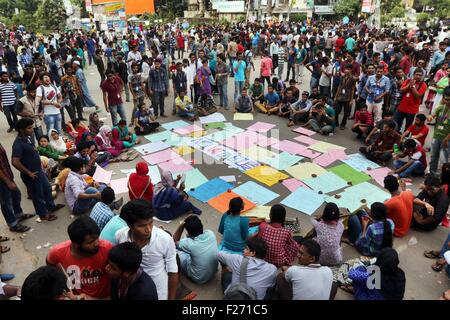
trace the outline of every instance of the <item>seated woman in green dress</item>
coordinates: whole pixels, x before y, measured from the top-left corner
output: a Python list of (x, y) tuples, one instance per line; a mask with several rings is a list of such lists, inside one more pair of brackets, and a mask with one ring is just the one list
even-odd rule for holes
[(138, 143), (136, 134), (132, 133), (129, 132), (127, 124), (125, 120), (119, 120), (118, 125), (113, 127), (112, 132), (112, 141), (114, 145), (117, 143), (123, 143), (123, 147), (125, 148), (129, 148), (133, 146)]

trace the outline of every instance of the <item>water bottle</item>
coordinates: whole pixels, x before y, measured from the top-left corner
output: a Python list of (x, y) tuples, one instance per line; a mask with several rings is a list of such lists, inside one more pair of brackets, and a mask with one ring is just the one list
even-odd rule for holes
[(398, 144), (394, 144), (394, 153), (398, 153), (399, 151), (399, 149)]

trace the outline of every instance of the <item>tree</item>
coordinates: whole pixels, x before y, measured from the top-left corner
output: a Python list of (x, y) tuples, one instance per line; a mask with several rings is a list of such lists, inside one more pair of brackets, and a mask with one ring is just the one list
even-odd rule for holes
[(15, 0), (0, 0), (0, 15), (7, 18), (12, 18), (13, 15), (15, 11), (15, 8), (17, 8), (17, 1)]
[(57, 30), (63, 30), (66, 24), (67, 15), (66, 14), (65, 8), (62, 1), (58, 0), (43, 0), (39, 6), (37, 12), (37, 17), (40, 23), (44, 29), (56, 31)]
[(356, 17), (361, 10), (361, 1), (359, 0), (341, 0), (335, 3), (334, 10), (335, 14), (341, 17), (346, 16), (352, 17)]
[(32, 14), (36, 12), (41, 2), (41, 0), (19, 0), (18, 3), (18, 8), (21, 9), (25, 10), (27, 13)]
[(418, 25), (422, 27), (425, 27), (427, 22), (430, 18), (430, 14), (425, 12), (421, 12), (416, 15), (416, 20)]

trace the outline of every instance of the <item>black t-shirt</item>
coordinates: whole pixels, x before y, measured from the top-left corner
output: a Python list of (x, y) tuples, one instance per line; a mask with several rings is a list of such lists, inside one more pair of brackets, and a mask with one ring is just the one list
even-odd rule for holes
[(129, 286), (125, 296), (119, 299), (119, 280), (114, 278), (111, 282), (111, 294), (112, 300), (158, 300), (158, 297), (156, 287), (151, 277), (144, 272), (141, 271), (141, 275)]
[[(424, 230), (434, 230), (442, 221), (444, 217), (447, 212), (449, 205), (449, 200), (447, 195), (442, 189), (438, 193), (431, 197), (426, 191), (423, 191), (418, 194), (417, 198), (427, 203), (428, 203), (434, 207), (434, 211), (433, 220), (431, 223), (418, 225), (416, 224), (417, 227)], [(424, 216), (425, 218), (429, 216), (427, 212), (426, 208), (422, 207), (420, 210), (420, 214)]]
[[(34, 145), (29, 137), (24, 137), (18, 136), (15, 140), (13, 144), (12, 151), (12, 157), (19, 158), (21, 162), (25, 168), (32, 172), (40, 172), (42, 171), (40, 155), (35, 148)], [(24, 174), (21, 175), (24, 176)]]

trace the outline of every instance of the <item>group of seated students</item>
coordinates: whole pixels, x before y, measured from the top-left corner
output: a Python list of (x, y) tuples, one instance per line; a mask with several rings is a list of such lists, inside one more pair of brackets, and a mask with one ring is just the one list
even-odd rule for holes
[(191, 99), (187, 94), (186, 96), (186, 91), (180, 90), (174, 100), (176, 112), (180, 117), (187, 118), (191, 121), (198, 120), (198, 117), (202, 116), (206, 116), (217, 112), (217, 107), (212, 96), (204, 93), (199, 97), (198, 101), (195, 105)]
[(336, 126), (335, 111), (327, 97), (319, 94), (317, 87), (313, 87), (311, 93), (307, 91), (300, 93), (295, 80), (290, 80), (290, 86), (286, 87), (283, 82), (274, 77), (271, 84), (268, 85), (268, 92), (264, 95), (264, 87), (259, 78), (256, 78), (253, 84), (248, 88), (244, 87), (236, 99), (234, 105), (234, 113), (253, 113), (256, 109), (263, 113), (268, 115), (275, 114), (281, 117), (288, 118), (288, 128), (300, 123), (303, 127), (308, 128), (325, 135), (329, 135), (333, 133)]

